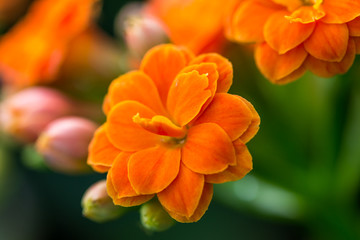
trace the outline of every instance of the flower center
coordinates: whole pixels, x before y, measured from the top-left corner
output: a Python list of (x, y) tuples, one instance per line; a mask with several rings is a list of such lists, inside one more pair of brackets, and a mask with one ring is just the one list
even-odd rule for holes
[(139, 113), (133, 117), (133, 122), (137, 124), (145, 130), (160, 136), (160, 142), (167, 147), (174, 148), (182, 147), (185, 143), (187, 135), (188, 128), (185, 126), (180, 126), (176, 125), (168, 118), (164, 116), (156, 115), (150, 119), (146, 118), (141, 118)]
[(322, 4), (323, 0), (302, 0), (303, 4), (303, 5), (308, 6), (312, 6), (316, 9), (318, 9), (321, 4)]
[(324, 1), (322, 0), (273, 0), (273, 2), (284, 6), (288, 8), (289, 11), (294, 11), (300, 7), (305, 6), (311, 6), (316, 9), (318, 9), (322, 3)]
[(180, 148), (184, 146), (185, 145), (187, 136), (183, 137), (184, 138), (179, 138), (163, 136), (161, 139), (161, 143), (165, 146), (169, 148)]

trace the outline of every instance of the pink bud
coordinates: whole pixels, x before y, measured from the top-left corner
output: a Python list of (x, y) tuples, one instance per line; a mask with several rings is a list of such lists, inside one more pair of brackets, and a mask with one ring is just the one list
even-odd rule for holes
[(49, 123), (55, 119), (71, 113), (71, 101), (59, 92), (49, 88), (39, 87), (34, 87), (23, 90), (8, 97), (0, 105), (0, 129), (23, 142), (34, 142), (40, 133)]
[(133, 3), (126, 6), (119, 12), (116, 23), (116, 31), (120, 30), (124, 38), (130, 53), (136, 58), (141, 59), (148, 50), (154, 46), (159, 44), (168, 42), (168, 38), (163, 26), (159, 21), (152, 16), (145, 12), (142, 4), (135, 4)]
[(79, 173), (86, 172), (90, 170), (86, 162), (88, 150), (88, 146), (96, 129), (98, 126), (90, 120), (78, 117), (64, 117), (56, 120), (50, 123), (46, 129), (41, 134), (36, 142), (36, 149), (44, 158), (45, 164), (50, 168), (55, 171), (66, 173)]

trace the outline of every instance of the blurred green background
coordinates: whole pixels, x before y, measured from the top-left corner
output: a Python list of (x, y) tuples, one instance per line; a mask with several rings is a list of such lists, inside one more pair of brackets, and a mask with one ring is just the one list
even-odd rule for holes
[[(30, 169), (24, 164), (21, 146), (15, 145), (4, 136), (0, 138), (0, 240), (94, 239), (279, 239), (360, 239), (360, 65), (359, 57), (347, 74), (328, 79), (320, 78), (308, 73), (296, 82), (283, 86), (275, 86), (262, 77), (256, 68), (252, 54), (247, 49), (230, 43), (225, 54), (234, 64), (234, 84), (229, 92), (241, 95), (253, 103), (261, 117), (260, 131), (248, 145), (253, 158), (254, 170), (241, 181), (216, 186), (213, 200), (208, 211), (198, 223), (190, 224), (177, 224), (168, 231), (150, 234), (141, 227), (138, 210), (134, 209), (119, 219), (111, 222), (100, 224), (92, 222), (82, 216), (80, 203), (82, 195), (89, 186), (106, 175), (95, 174), (80, 176), (71, 176), (50, 172), (37, 171)], [(98, 23), (109, 35), (114, 37), (113, 26), (115, 16), (124, 4), (131, 1), (104, 0), (102, 13)]]

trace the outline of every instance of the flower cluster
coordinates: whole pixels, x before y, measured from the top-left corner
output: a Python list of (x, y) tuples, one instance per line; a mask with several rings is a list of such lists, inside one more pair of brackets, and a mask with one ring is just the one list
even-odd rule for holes
[(217, 52), (221, 51), (225, 42), (224, 29), (224, 24), (229, 13), (234, 7), (238, 0), (215, 1), (201, 0), (150, 0), (148, 4), (146, 11), (153, 15), (163, 23), (171, 41), (178, 45), (185, 46), (195, 53), (213, 52)]
[(356, 53), (360, 53), (360, 2), (352, 0), (245, 0), (234, 11), (227, 25), (226, 32), (228, 38), (237, 42), (257, 43), (255, 53), (256, 64), (265, 77), (274, 83), (283, 84), (296, 80), (308, 70), (319, 76), (328, 77), (347, 72), (354, 60)]
[(144, 57), (139, 70), (127, 73), (114, 80), (111, 84), (103, 106), (108, 119), (97, 131), (89, 147), (88, 163), (98, 172), (108, 172), (107, 179), (108, 192), (115, 204), (128, 207), (142, 204), (150, 200), (156, 195), (164, 209), (175, 219), (180, 222), (193, 222), (199, 220), (209, 206), (213, 193), (212, 184), (240, 179), (252, 169), (252, 158), (245, 144), (255, 135), (259, 128), (260, 118), (252, 105), (246, 99), (226, 93), (232, 84), (233, 71), (231, 63), (217, 54), (206, 54), (195, 57), (186, 49), (172, 45), (161, 45), (151, 49)]
[(90, 24), (93, 13), (93, 7), (96, 0), (83, 0), (79, 1), (65, 0), (59, 0), (55, 1), (49, 0), (39, 0), (32, 5), (26, 17), (14, 26), (0, 41), (0, 70), (1, 76), (6, 85), (13, 90), (33, 85), (40, 83), (44, 83), (54, 79), (67, 52), (69, 42), (85, 30)]

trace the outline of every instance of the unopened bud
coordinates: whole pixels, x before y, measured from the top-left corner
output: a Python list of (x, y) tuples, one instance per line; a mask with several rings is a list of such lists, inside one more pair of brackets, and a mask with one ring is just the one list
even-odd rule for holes
[(89, 168), (86, 162), (88, 150), (88, 146), (97, 127), (97, 125), (91, 121), (80, 117), (64, 117), (56, 120), (50, 123), (46, 129), (41, 134), (36, 142), (36, 149), (44, 158), (45, 164), (51, 169), (55, 171), (73, 174), (88, 172)]
[(96, 222), (103, 222), (115, 219), (123, 215), (128, 209), (123, 207), (114, 205), (112, 199), (108, 196), (106, 188), (106, 181), (102, 180), (92, 185), (85, 193), (82, 199), (81, 203), (83, 210), (83, 215), (87, 218)]
[(6, 98), (0, 105), (0, 126), (1, 130), (13, 136), (21, 142), (34, 142), (38, 136), (50, 122), (58, 118), (71, 113), (71, 104), (69, 99), (68, 99), (58, 91), (42, 87), (33, 87), (19, 92)]
[(165, 43), (169, 41), (163, 25), (159, 21), (149, 14), (144, 12), (142, 4), (135, 4), (133, 3), (126, 6), (119, 12), (116, 23), (116, 31), (122, 30), (121, 31), (129, 51), (132, 56), (137, 59), (140, 60), (149, 49), (158, 44)]
[(156, 200), (148, 202), (142, 205), (140, 209), (140, 216), (142, 225), (148, 230), (157, 232), (164, 231), (170, 228), (175, 222), (163, 208), (160, 203)]

